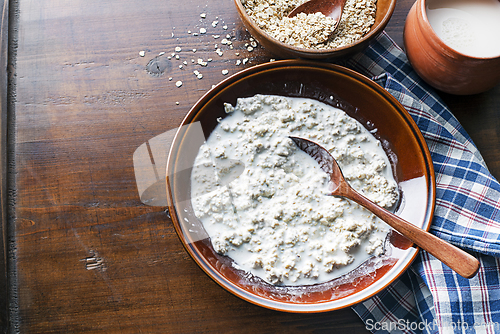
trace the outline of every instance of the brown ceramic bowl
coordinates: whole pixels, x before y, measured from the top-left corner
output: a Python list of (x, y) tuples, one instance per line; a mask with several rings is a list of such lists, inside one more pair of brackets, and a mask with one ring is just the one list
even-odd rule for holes
[(363, 50), (373, 38), (379, 35), (386, 26), (390, 19), (394, 10), (396, 4), (396, 0), (378, 0), (375, 22), (370, 31), (358, 41), (346, 46), (333, 49), (319, 50), (295, 47), (277, 40), (262, 30), (258, 26), (250, 17), (246, 12), (240, 0), (234, 0), (238, 12), (246, 28), (257, 41), (272, 53), (281, 58), (301, 58), (312, 59), (339, 58), (348, 56)]
[[(188, 252), (199, 266), (216, 282), (235, 295), (247, 301), (271, 309), (292, 312), (320, 312), (343, 308), (362, 301), (381, 291), (406, 270), (416, 256), (418, 250), (395, 232), (390, 233), (388, 251), (380, 267), (368, 274), (358, 275), (354, 281), (348, 282), (344, 276), (329, 282), (305, 287), (276, 287), (235, 268), (230, 258), (217, 254), (212, 247), (210, 240), (201, 223), (194, 215), (190, 199), (190, 172), (200, 146), (217, 125), (217, 118), (226, 116), (223, 105), (226, 101), (234, 105), (238, 97), (248, 97), (258, 94), (271, 94), (287, 96), (312, 98), (343, 109), (373, 132), (383, 144), (390, 158), (394, 175), (400, 190), (400, 202), (395, 213), (424, 229), (429, 230), (433, 214), (435, 198), (435, 182), (431, 157), (423, 137), (411, 117), (398, 101), (376, 83), (353, 71), (339, 66), (302, 60), (285, 60), (258, 65), (240, 72), (228, 78), (206, 93), (187, 114), (172, 143), (167, 164), (167, 195), (170, 214), (179, 237)], [(351, 274), (360, 273), (355, 269)]]
[(410, 10), (405, 23), (404, 34), (405, 49), (410, 63), (422, 79), (435, 88), (447, 93), (458, 95), (467, 95), (480, 93), (491, 89), (500, 82), (500, 55), (495, 57), (475, 57), (466, 55), (455, 50), (444, 43), (435, 33), (428, 20), (426, 12), (426, 0), (417, 0)]

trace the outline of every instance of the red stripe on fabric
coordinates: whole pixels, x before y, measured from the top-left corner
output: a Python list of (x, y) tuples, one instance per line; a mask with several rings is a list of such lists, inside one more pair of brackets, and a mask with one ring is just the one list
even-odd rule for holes
[[(485, 272), (483, 266), (481, 266), (479, 272), (478, 270), (477, 276), (480, 282), (481, 282), (480, 289), (482, 298), (481, 299), (481, 305), (483, 310), (483, 314), (484, 324), (488, 324), (492, 323), (492, 319), (490, 315), (489, 302), (489, 298), (487, 291), (487, 285)], [(494, 332), (491, 332), (491, 327), (487, 325), (485, 327), (487, 333), (491, 333), (494, 334)], [(473, 313), (477, 313), (475, 309)]]
[(429, 253), (425, 252), (427, 251), (421, 251), (422, 262), (424, 266), (424, 274), (427, 279), (428, 285), (430, 291), (433, 296), (433, 302), (435, 309), (435, 313), (438, 323), (442, 322), (440, 303), (436, 302), (435, 297), (436, 297), (432, 292), (433, 290), (436, 291), (438, 290), (436, 284), (434, 275), (436, 274), (433, 270), (430, 262), (430, 258)]
[[(462, 187), (450, 184), (442, 183), (435, 186), (441, 189), (448, 189), (458, 193), (460, 193), (467, 196), (472, 198), (480, 202), (484, 202), (496, 208), (500, 208), (500, 203), (493, 200), (492, 200), (485, 195)], [(482, 185), (483, 189), (483, 191), (489, 189), (489, 184), (491, 184), (491, 180), (487, 180), (489, 181), (484, 185)]]
[[(422, 131), (425, 137), (445, 143), (453, 148), (454, 148), (466, 151), (470, 151), (467, 146), (463, 144), (456, 140), (447, 138), (446, 137), (442, 137), (437, 134), (429, 132)], [(441, 124), (437, 122), (434, 116), (422, 109), (416, 108), (410, 105), (405, 104), (405, 108), (409, 111), (412, 112), (418, 116), (424, 118), (433, 122), (444, 128)], [(457, 133), (458, 130), (454, 127), (450, 134)], [(445, 129), (449, 131), (446, 127)]]
[[(377, 300), (378, 307), (383, 311), (384, 311), (385, 315), (380, 321), (381, 323), (385, 321), (386, 319), (391, 322), (397, 323), (399, 320), (399, 318), (394, 315), (390, 310), (385, 307), (385, 303), (384, 305), (380, 300), (380, 304)], [(405, 327), (403, 333), (413, 334), (417, 334), (414, 331), (410, 330)]]
[(490, 219), (479, 216), (473, 212), (470, 211), (461, 206), (456, 205), (448, 201), (443, 200), (439, 199), (436, 199), (436, 204), (442, 207), (458, 214), (468, 219), (469, 223), (465, 227), (470, 228), (472, 222), (479, 223), (488, 227), (495, 228), (500, 228), (500, 224)]
[(413, 293), (410, 289), (406, 294), (402, 295), (400, 294), (398, 289), (394, 289), (393, 291), (394, 293), (393, 294), (399, 298), (399, 301), (402, 306), (406, 308), (405, 309), (411, 312), (413, 308), (411, 303), (408, 302), (408, 297), (414, 296), (413, 295)]

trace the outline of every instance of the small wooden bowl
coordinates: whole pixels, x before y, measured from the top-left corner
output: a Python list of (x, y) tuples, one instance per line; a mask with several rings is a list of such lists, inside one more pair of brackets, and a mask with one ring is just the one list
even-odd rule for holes
[(375, 22), (368, 33), (356, 42), (349, 45), (337, 48), (321, 50), (301, 48), (290, 45), (279, 41), (260, 29), (250, 16), (246, 12), (240, 0), (234, 0), (238, 12), (246, 28), (257, 41), (272, 53), (281, 58), (302, 58), (311, 59), (342, 58), (363, 50), (371, 40), (380, 34), (386, 26), (392, 15), (396, 4), (396, 0), (378, 0), (376, 13)]
[(223, 81), (204, 95), (193, 107), (183, 121), (172, 143), (167, 164), (167, 195), (169, 210), (176, 231), (185, 248), (198, 265), (217, 283), (240, 298), (263, 307), (287, 312), (321, 312), (344, 308), (362, 301), (381, 291), (406, 270), (416, 256), (418, 250), (395, 232), (390, 235), (390, 253), (381, 267), (367, 274), (363, 272), (350, 282), (343, 281), (344, 277), (325, 283), (309, 286), (277, 287), (251, 276), (232, 265), (232, 260), (215, 252), (201, 222), (194, 214), (190, 199), (191, 171), (199, 148), (218, 124), (217, 119), (226, 117), (224, 103), (235, 105), (237, 98), (265, 94), (311, 98), (342, 109), (374, 133), (388, 153), (394, 175), (400, 190), (400, 203), (395, 214), (428, 231), (432, 219), (435, 200), (435, 181), (432, 161), (423, 136), (409, 114), (397, 100), (376, 83), (353, 71), (340, 66), (303, 60), (283, 60), (258, 65), (239, 72)]

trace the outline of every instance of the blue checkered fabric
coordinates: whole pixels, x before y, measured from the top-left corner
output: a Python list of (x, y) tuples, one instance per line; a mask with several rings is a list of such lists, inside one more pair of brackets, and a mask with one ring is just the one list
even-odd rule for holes
[(435, 212), (430, 231), (437, 236), (474, 254), (481, 261), (481, 267), (477, 275), (471, 279), (462, 278), (427, 252), (421, 251), (410, 268), (386, 289), (370, 299), (352, 307), (365, 323), (367, 329), (374, 333), (500, 333), (500, 233), (500, 184), (489, 172), (479, 151), (458, 121), (437, 95), (413, 70), (404, 53), (385, 32), (365, 50), (341, 64), (370, 77), (392, 94), (409, 112), (420, 129), (430, 150), (435, 170), (437, 195)]

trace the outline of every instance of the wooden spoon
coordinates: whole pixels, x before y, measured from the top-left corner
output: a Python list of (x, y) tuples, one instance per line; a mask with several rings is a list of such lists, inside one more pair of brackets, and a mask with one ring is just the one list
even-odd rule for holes
[(335, 20), (336, 24), (332, 31), (332, 35), (337, 28), (342, 15), (346, 0), (309, 0), (293, 9), (288, 15), (289, 19), (293, 17), (300, 13), (310, 14), (314, 14), (320, 12), (327, 17), (329, 17)]
[(350, 199), (369, 210), (397, 231), (420, 247), (434, 256), (460, 275), (466, 278), (472, 278), (477, 273), (480, 264), (478, 260), (468, 253), (425, 231), (406, 221), (374, 203), (359, 193), (350, 186), (345, 179), (340, 168), (335, 160), (327, 150), (319, 145), (307, 139), (296, 137), (290, 137), (300, 149), (315, 159), (319, 164), (321, 169), (329, 175), (334, 188), (331, 195), (344, 197)]

